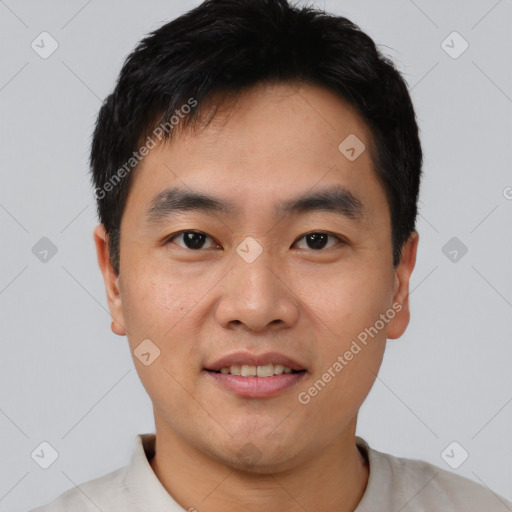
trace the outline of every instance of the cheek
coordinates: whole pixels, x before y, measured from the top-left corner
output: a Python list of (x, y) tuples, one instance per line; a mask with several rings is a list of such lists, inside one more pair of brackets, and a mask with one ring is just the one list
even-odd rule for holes
[(392, 291), (390, 273), (367, 266), (359, 268), (353, 268), (351, 273), (340, 274), (338, 279), (331, 279), (320, 286), (311, 282), (306, 287), (307, 302), (314, 314), (311, 321), (316, 323), (319, 332), (318, 363), (315, 376), (317, 384), (314, 389), (302, 390), (307, 392), (311, 391), (311, 402), (319, 413), (323, 410), (333, 408), (340, 411), (340, 416), (332, 422), (342, 421), (346, 414), (355, 414), (367, 395), (374, 382), (383, 358), (388, 323), (382, 321), (380, 316), (389, 310)]
[(164, 340), (171, 335), (170, 329), (188, 315), (198, 301), (200, 296), (196, 286), (190, 286), (190, 281), (171, 274), (159, 272), (146, 265), (140, 265), (127, 271), (128, 278), (123, 280), (122, 295), (122, 302), (126, 325), (130, 333), (147, 337)]
[(390, 307), (393, 289), (391, 277), (384, 273), (372, 272), (363, 268), (359, 270), (355, 268), (350, 272), (332, 272), (328, 280), (319, 281), (313, 278), (304, 278), (302, 292), (309, 310), (312, 314), (311, 320), (317, 324), (338, 349), (358, 336), (363, 331), (373, 325), (386, 310)]
[[(187, 286), (169, 276), (165, 279), (148, 268), (144, 269), (139, 268), (139, 272), (133, 272), (129, 275), (138, 277), (125, 280), (123, 291), (123, 307), (125, 314), (125, 319), (129, 333), (128, 338), (136, 370), (146, 391), (161, 414), (168, 414), (172, 417), (180, 417), (185, 410), (190, 414), (198, 414), (193, 401), (183, 387), (188, 389), (191, 377), (191, 368), (195, 367), (198, 351), (190, 341), (194, 336), (197, 325), (191, 312), (199, 294)], [(147, 366), (137, 358), (137, 347), (146, 339), (151, 340), (159, 350), (158, 355), (151, 364)]]
[[(129, 279), (125, 279), (123, 289), (123, 307), (130, 348), (139, 376), (148, 393), (156, 403), (165, 403), (169, 394), (177, 398), (183, 390), (177, 383), (188, 382), (191, 377), (189, 373), (191, 368), (199, 365), (197, 347), (193, 344), (198, 328), (195, 308), (204, 292), (203, 287), (191, 286), (190, 279), (175, 273), (158, 271), (147, 264), (132, 268), (128, 273)], [(136, 357), (136, 351), (141, 342), (147, 339), (151, 340), (159, 350), (159, 355), (150, 366), (144, 366)]]
[[(357, 413), (374, 383), (380, 367), (384, 353), (386, 342), (385, 334), (381, 332), (373, 336), (368, 335), (364, 342), (356, 336), (352, 336), (349, 332), (360, 333), (359, 326), (344, 326), (340, 326), (338, 331), (343, 331), (350, 334), (322, 341), (321, 356), (310, 381), (298, 391), (297, 400), (304, 406), (309, 418), (321, 418), (320, 425), (327, 430), (338, 431), (346, 425)], [(346, 321), (353, 321), (348, 315)]]

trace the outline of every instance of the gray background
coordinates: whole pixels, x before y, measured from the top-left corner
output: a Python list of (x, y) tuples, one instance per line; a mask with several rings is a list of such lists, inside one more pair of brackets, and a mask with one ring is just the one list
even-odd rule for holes
[[(0, 0), (0, 93), (1, 145), (0, 232), (2, 243), (0, 273), (1, 358), (0, 365), (0, 511), (19, 512), (49, 501), (68, 488), (128, 464), (135, 434), (154, 430), (151, 406), (134, 370), (126, 339), (112, 335), (101, 276), (97, 267), (92, 235), (96, 220), (87, 162), (92, 127), (102, 99), (110, 92), (125, 57), (143, 35), (199, 3), (195, 1), (71, 1), (65, 2)], [(419, 254), (411, 285), (412, 322), (400, 340), (390, 340), (380, 375), (361, 413), (358, 433), (379, 450), (428, 461), (481, 483), (512, 500), (512, 324), (512, 248), (510, 227), (512, 214), (511, 132), (512, 82), (511, 63), (512, 1), (331, 0), (317, 5), (348, 17), (361, 26), (397, 64), (409, 84), (421, 127), (425, 161), (418, 229), (420, 236)], [(49, 32), (60, 46), (49, 58), (43, 59), (30, 46), (43, 30)], [(45, 440), (57, 450), (59, 457), (48, 469), (42, 469), (30, 455)], [(440, 454), (454, 440), (470, 455), (458, 469), (450, 468)], [(449, 55), (441, 43), (456, 30), (470, 45), (457, 59)], [(43, 263), (31, 250), (42, 237), (48, 237), (58, 250)], [(453, 236), (458, 238), (458, 261), (451, 261), (442, 249)], [(463, 48), (461, 39), (447, 39), (452, 54)], [(456, 447), (449, 461), (460, 460), (461, 448)], [(469, 250), (461, 257), (461, 243)]]

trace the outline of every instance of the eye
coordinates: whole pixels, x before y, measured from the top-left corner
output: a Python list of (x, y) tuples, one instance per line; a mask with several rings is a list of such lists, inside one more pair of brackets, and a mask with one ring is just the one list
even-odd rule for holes
[[(180, 247), (196, 251), (203, 249), (219, 248), (221, 247), (212, 237), (202, 232), (189, 230), (173, 234), (167, 239), (165, 243), (174, 243)], [(311, 232), (299, 238), (293, 245), (298, 244), (301, 240), (305, 240), (307, 245), (306, 249), (311, 249), (318, 251), (326, 248), (328, 249), (336, 245), (336, 241), (340, 244), (346, 243), (335, 235), (325, 232)], [(328, 239), (335, 241), (329, 245)], [(176, 240), (181, 240), (181, 244), (176, 242)], [(210, 240), (210, 245), (208, 245), (207, 240)]]
[(219, 247), (219, 245), (215, 243), (209, 247), (205, 247), (205, 239), (214, 240), (209, 236), (204, 233), (196, 231), (182, 231), (184, 232), (177, 233), (173, 235), (166, 240), (166, 244), (173, 242), (176, 239), (181, 239), (184, 245), (176, 244), (181, 247), (187, 249), (196, 250), (212, 248)]
[[(295, 243), (296, 244), (301, 240), (305, 239), (308, 246), (312, 249), (317, 251), (325, 248), (328, 244), (328, 238), (334, 239), (338, 241), (339, 243), (344, 244), (344, 241), (338, 237), (329, 233), (323, 232), (312, 232), (305, 235), (298, 239)], [(334, 245), (332, 245), (326, 248), (330, 248)]]

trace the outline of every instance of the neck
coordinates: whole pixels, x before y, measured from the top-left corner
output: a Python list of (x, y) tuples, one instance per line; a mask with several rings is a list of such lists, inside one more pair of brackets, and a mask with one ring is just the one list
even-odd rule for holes
[(269, 512), (276, 511), (303, 512), (307, 510), (335, 510), (339, 512), (353, 512), (363, 496), (369, 476), (369, 468), (355, 444), (355, 421), (321, 452), (297, 466), (284, 471), (262, 474), (234, 469), (189, 444), (169, 429), (156, 427), (156, 438), (155, 455), (150, 462), (151, 467), (164, 487), (185, 510), (219, 512), (228, 509), (234, 512), (250, 510), (256, 512)]

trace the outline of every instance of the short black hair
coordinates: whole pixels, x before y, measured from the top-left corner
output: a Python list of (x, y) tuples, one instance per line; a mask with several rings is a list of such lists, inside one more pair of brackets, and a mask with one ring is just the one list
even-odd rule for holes
[(371, 38), (347, 18), (330, 14), (313, 7), (292, 5), (286, 0), (206, 0), (192, 10), (165, 24), (142, 39), (124, 63), (114, 90), (105, 100), (100, 110), (92, 140), (90, 160), (99, 217), (108, 235), (110, 260), (117, 275), (120, 269), (120, 229), (122, 216), (134, 171), (155, 135), (168, 141), (178, 123), (180, 130), (198, 120), (203, 100), (214, 92), (231, 97), (252, 86), (284, 82), (317, 84), (335, 92), (358, 112), (370, 130), (372, 138), (370, 151), (377, 176), (385, 191), (390, 210), (392, 229), (393, 265), (399, 264), (403, 245), (415, 229), (422, 162), (422, 154), (415, 114), (406, 83), (389, 58), (382, 55)]

